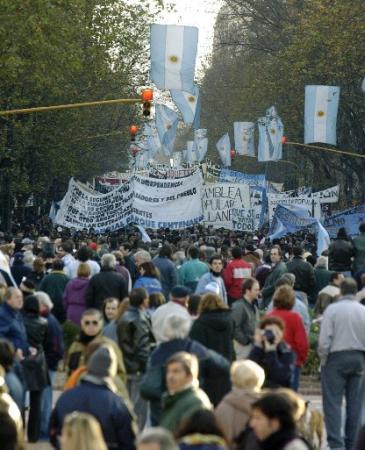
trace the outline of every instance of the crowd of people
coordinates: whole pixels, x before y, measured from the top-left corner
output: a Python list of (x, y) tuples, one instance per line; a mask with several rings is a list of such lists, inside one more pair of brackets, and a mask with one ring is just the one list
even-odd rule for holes
[[(363, 406), (365, 390), (365, 225), (360, 223), (358, 236), (351, 240), (341, 228), (327, 251), (317, 257), (315, 238), (308, 232), (290, 235), (273, 242), (266, 240), (264, 232), (249, 234), (196, 226), (186, 230), (148, 230), (149, 240), (133, 227), (100, 236), (91, 231), (54, 229), (44, 223), (14, 228), (13, 235), (0, 233), (0, 443), (3, 450), (23, 450), (26, 442), (49, 440), (55, 448), (63, 450), (177, 450), (277, 450), (321, 449), (325, 427), (330, 450), (356, 450), (365, 448), (365, 410)], [(305, 402), (299, 394), (303, 367), (314, 354), (320, 358), (316, 368), (322, 387), (323, 415)], [(55, 403), (52, 388), (58, 372), (66, 376), (63, 391)], [(320, 327), (317, 349), (311, 346), (311, 326)]]

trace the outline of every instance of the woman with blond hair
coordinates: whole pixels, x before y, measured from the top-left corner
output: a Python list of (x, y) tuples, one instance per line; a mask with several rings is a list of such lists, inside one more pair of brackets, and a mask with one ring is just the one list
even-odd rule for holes
[[(229, 361), (233, 361), (233, 333), (234, 327), (230, 309), (225, 304), (220, 296), (214, 293), (208, 293), (202, 296), (198, 310), (199, 316), (193, 323), (190, 333), (190, 338), (199, 342), (208, 348), (215, 351), (223, 356)], [(217, 405), (224, 395), (230, 391), (230, 382), (228, 377), (217, 377), (204, 387), (213, 404)]]
[(89, 414), (77, 412), (73, 412), (66, 417), (63, 425), (61, 439), (61, 450), (108, 450), (104, 440), (99, 422), (91, 415)]

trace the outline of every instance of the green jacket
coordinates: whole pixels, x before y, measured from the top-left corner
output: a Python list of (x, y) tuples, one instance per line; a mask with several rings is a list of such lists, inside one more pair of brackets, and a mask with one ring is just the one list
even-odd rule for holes
[(162, 398), (162, 414), (160, 424), (163, 427), (174, 433), (182, 420), (191, 415), (195, 412), (201, 409), (212, 409), (209, 399), (203, 390), (197, 387), (191, 386), (181, 391), (174, 394), (165, 393)]
[(189, 283), (198, 282), (201, 276), (209, 271), (208, 265), (202, 262), (198, 259), (192, 259), (187, 261), (180, 267), (179, 272), (179, 277), (181, 285), (185, 285)]
[(353, 263), (353, 272), (355, 273), (361, 269), (364, 268), (365, 264), (365, 233), (361, 233), (360, 235), (353, 239), (353, 243), (355, 250), (355, 255)]
[(61, 323), (62, 323), (66, 320), (66, 316), (63, 305), (63, 295), (64, 291), (69, 279), (63, 271), (58, 271), (54, 270), (43, 277), (39, 287), (39, 290), (47, 293), (50, 297), (54, 305), (52, 312)]
[(288, 272), (286, 264), (281, 261), (273, 267), (270, 272), (266, 279), (265, 284), (263, 290), (262, 288), (263, 307), (267, 307), (271, 300), (275, 290), (275, 285), (281, 276)]

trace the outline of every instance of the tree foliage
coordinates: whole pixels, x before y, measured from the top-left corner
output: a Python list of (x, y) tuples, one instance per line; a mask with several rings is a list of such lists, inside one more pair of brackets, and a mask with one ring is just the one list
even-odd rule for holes
[[(202, 122), (210, 131), (210, 138), (214, 141), (231, 127), (234, 120), (255, 120), (264, 113), (266, 108), (274, 104), (283, 118), (285, 133), (290, 141), (303, 142), (304, 102), (304, 89), (307, 84), (339, 85), (341, 89), (340, 108), (337, 130), (338, 147), (350, 151), (365, 154), (365, 95), (361, 91), (361, 81), (365, 74), (365, 55), (363, 51), (363, 44), (365, 37), (365, 3), (360, 0), (227, 0), (218, 15), (215, 27), (214, 51), (203, 82), (204, 104)], [(332, 156), (328, 153), (290, 147), (285, 150), (285, 159), (297, 165), (281, 163), (265, 165), (270, 177), (280, 181), (289, 181), (321, 187), (340, 181), (349, 197), (365, 200), (365, 160), (345, 157)], [(238, 157), (235, 166), (244, 169), (264, 170), (263, 165)]]
[[(149, 24), (153, 16), (161, 10), (161, 0), (143, 0), (132, 3), (127, 0), (0, 0), (0, 110), (73, 103), (97, 100), (134, 97), (139, 86), (146, 84), (147, 77)], [(11, 189), (20, 201), (28, 197), (30, 193), (54, 196), (60, 194), (70, 176), (86, 179), (107, 170), (120, 169), (127, 158), (126, 151), (128, 136), (127, 127), (137, 113), (137, 108), (119, 105), (11, 116), (0, 118), (0, 171), (11, 183)]]

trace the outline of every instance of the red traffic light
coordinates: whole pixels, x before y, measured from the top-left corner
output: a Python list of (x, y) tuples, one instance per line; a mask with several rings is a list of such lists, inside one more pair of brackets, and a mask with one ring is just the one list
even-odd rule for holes
[(130, 124), (129, 129), (131, 135), (136, 135), (138, 131), (138, 126), (136, 125), (131, 125)]
[(281, 141), (282, 144), (286, 144), (286, 136), (282, 136)]
[(153, 99), (153, 89), (149, 88), (142, 90), (141, 97), (143, 102), (151, 102)]
[(236, 153), (235, 149), (231, 149), (230, 152), (230, 154), (231, 158), (235, 158), (236, 154)]

